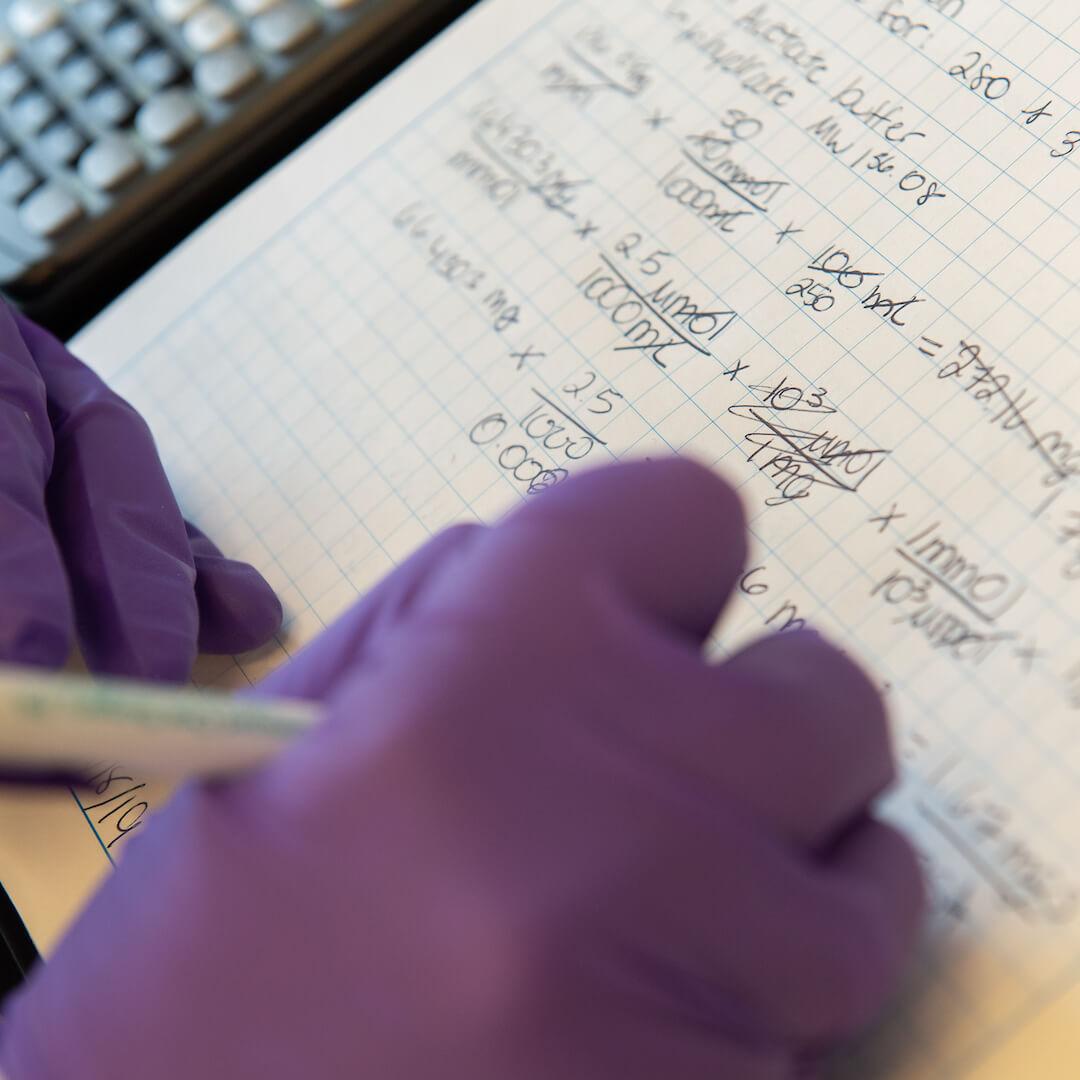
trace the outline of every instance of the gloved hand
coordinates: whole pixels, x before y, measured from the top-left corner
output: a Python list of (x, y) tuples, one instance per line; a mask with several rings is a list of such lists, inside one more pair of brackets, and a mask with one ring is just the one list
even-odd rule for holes
[(0, 1064), (10, 1080), (97, 1080), (135, 1073), (159, 1080), (346, 1080), (771, 1080), (801, 1075), (801, 1063), (860, 1029), (882, 1006), (908, 953), (922, 904), (919, 873), (907, 843), (870, 815), (870, 803), (894, 775), (881, 702), (867, 678), (816, 634), (801, 631), (764, 639), (718, 667), (704, 662), (701, 646), (745, 559), (742, 516), (732, 490), (697, 465), (675, 460), (622, 466), (586, 475), (539, 497), (496, 527), (455, 529), (432, 542), (260, 691), (324, 701), (324, 723), (265, 769), (223, 784), (187, 787), (146, 829), (54, 955), (16, 1000), (0, 1033)]
[(267, 583), (249, 566), (226, 559), (202, 533), (182, 520), (148, 430), (140, 416), (49, 334), (0, 303), (0, 617), (0, 661), (59, 667), (66, 661), (77, 635), (89, 667), (96, 672), (180, 681), (188, 677), (198, 646), (205, 652), (242, 652), (265, 643), (281, 625), (281, 607)]

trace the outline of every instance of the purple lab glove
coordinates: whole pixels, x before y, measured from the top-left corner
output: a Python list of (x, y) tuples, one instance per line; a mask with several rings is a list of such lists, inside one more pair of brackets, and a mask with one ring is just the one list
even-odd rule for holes
[(56, 666), (64, 663), (77, 637), (90, 668), (102, 673), (175, 680), (187, 678), (198, 647), (207, 652), (240, 652), (264, 644), (280, 626), (281, 608), (268, 584), (249, 566), (226, 559), (202, 533), (182, 520), (148, 430), (140, 416), (49, 334), (0, 303), (0, 628), (0, 661)]
[(873, 686), (849, 661), (810, 632), (763, 639), (719, 667), (705, 663), (700, 645), (735, 583), (745, 554), (742, 515), (730, 488), (691, 462), (620, 465), (573, 481), (536, 499), (497, 527), (452, 530), (427, 546), (259, 692), (324, 701), (324, 723), (269, 767), (229, 783), (189, 787), (147, 828), (47, 965), (17, 999), (2, 1032), (0, 1062), (11, 1080), (103, 1080), (135, 1071), (159, 1079), (355, 1080), (771, 1080), (802, 1075), (803, 1064), (861, 1028), (882, 1006), (909, 951), (922, 903), (917, 864), (904, 840), (869, 815), (869, 805), (894, 775), (882, 706)]

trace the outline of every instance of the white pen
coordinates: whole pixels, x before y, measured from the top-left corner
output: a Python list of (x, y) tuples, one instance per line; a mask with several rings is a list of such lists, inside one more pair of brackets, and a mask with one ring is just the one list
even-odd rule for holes
[(210, 690), (166, 688), (133, 680), (105, 679), (0, 665), (0, 776), (19, 781), (67, 782), (85, 776), (89, 767), (103, 761), (118, 761), (146, 776), (177, 780), (189, 777), (217, 777), (243, 771), (266, 761), (315, 722), (319, 710), (312, 704), (296, 701), (252, 699)]

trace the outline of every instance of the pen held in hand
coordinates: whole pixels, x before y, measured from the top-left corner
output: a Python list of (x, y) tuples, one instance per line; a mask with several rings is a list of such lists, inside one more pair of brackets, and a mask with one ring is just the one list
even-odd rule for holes
[(69, 783), (84, 780), (94, 762), (117, 759), (146, 775), (171, 780), (220, 777), (249, 769), (266, 761), (315, 722), (319, 709), (306, 702), (250, 699), (214, 691), (167, 688), (130, 680), (106, 680), (6, 666), (0, 668), (0, 782), (35, 783)]

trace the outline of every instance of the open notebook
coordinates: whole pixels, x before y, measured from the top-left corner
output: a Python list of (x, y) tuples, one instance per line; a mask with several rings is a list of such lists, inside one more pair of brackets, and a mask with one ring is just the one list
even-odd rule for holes
[[(888, 810), (915, 836), (933, 881), (933, 921), (918, 972), (890, 1019), (844, 1067), (852, 1077), (1074, 1077), (1080, 1073), (1080, 353), (1080, 18), (1067, 0), (533, 0), (490, 0), (209, 224), (86, 330), (76, 348), (149, 418), (185, 511), (231, 553), (259, 565), (285, 599), (288, 631), (269, 654), (200, 664), (200, 684), (244, 685), (317, 631), (429, 535), (458, 518), (487, 518), (578, 471), (621, 456), (685, 451), (716, 465), (740, 487), (752, 519), (753, 556), (723, 630), (725, 643), (808, 618), (873, 667), (892, 701), (905, 777)], [(0, 869), (45, 949), (155, 800), (121, 766), (78, 798), (8, 797), (0, 813)]]

